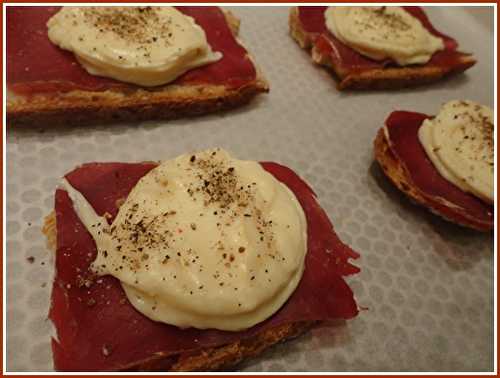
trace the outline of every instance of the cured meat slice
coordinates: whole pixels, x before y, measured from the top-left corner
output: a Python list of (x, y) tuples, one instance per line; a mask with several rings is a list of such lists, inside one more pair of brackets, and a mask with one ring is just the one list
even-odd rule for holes
[[(22, 94), (77, 90), (102, 91), (110, 89), (133, 90), (141, 87), (89, 74), (77, 61), (72, 53), (61, 49), (48, 40), (46, 23), (61, 7), (48, 6), (48, 7), (8, 7), (6, 11), (7, 23), (7, 83), (10, 90)], [(192, 17), (205, 31), (207, 39), (213, 50), (223, 53), (223, 58), (216, 62), (189, 71), (170, 84), (204, 84), (223, 85), (229, 88), (240, 88), (256, 79), (256, 70), (245, 49), (237, 41), (230, 28), (222, 11), (217, 7), (182, 6), (177, 8), (183, 13)]]
[[(326, 6), (304, 6), (298, 8), (298, 12), (300, 22), (305, 32), (313, 34), (313, 43), (322, 54), (328, 55), (337, 70), (344, 73), (353, 72), (367, 71), (396, 65), (389, 59), (378, 61), (373, 60), (362, 55), (341, 42), (328, 30), (325, 22), (324, 13), (327, 8)], [(436, 30), (424, 12), (420, 7), (405, 6), (404, 9), (415, 17), (420, 20), (423, 25), (430, 33), (443, 39), (445, 46), (444, 50), (436, 52), (429, 61), (422, 67), (431, 67), (435, 66), (453, 69), (463, 66), (461, 59), (466, 54), (456, 51), (458, 45), (456, 41), (450, 37)]]
[(441, 176), (428, 157), (418, 138), (418, 131), (422, 124), (429, 116), (420, 113), (397, 111), (391, 114), (386, 121), (386, 137), (392, 153), (404, 168), (412, 183), (426, 199), (430, 206), (446, 218), (461, 224), (473, 222), (479, 228), (491, 228), (493, 224), (493, 207), (485, 203), (473, 195), (465, 192)]
[[(56, 190), (55, 205), (57, 224), (57, 240), (56, 273), (53, 286), (50, 316), (57, 330), (57, 339), (52, 340), (55, 369), (63, 371), (110, 371), (127, 369), (150, 360), (178, 354), (182, 352), (223, 345), (238, 340), (244, 340), (268, 329), (290, 323), (355, 317), (358, 311), (352, 292), (342, 277), (356, 273), (360, 270), (349, 263), (348, 258), (357, 258), (358, 254), (342, 243), (336, 235), (326, 214), (320, 207), (313, 192), (304, 181), (291, 170), (275, 163), (266, 162), (261, 165), (293, 191), (304, 209), (308, 225), (308, 249), (304, 274), (298, 287), (283, 307), (269, 319), (243, 332), (232, 332), (213, 330), (183, 329), (153, 321), (136, 311), (128, 301), (118, 280), (110, 276), (94, 277), (88, 268), (96, 255), (95, 242), (77, 216), (67, 193), (62, 190)], [(107, 213), (111, 222), (118, 210), (117, 202), (126, 197), (139, 179), (156, 166), (153, 162), (145, 164), (95, 163), (81, 166), (65, 176), (72, 185), (81, 192), (100, 215)]]

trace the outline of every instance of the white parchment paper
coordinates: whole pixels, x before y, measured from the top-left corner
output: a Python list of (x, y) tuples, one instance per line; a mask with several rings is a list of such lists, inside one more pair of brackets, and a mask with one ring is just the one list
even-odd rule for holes
[(459, 40), (462, 51), (473, 51), (480, 62), (466, 74), (422, 88), (392, 92), (338, 92), (329, 73), (311, 63), (310, 57), (288, 35), (288, 7), (233, 7), (234, 13), (242, 19), (241, 37), (270, 81), (271, 92), (258, 98), (249, 106), (221, 114), (185, 120), (64, 129), (41, 125), (33, 129), (9, 129), (7, 135), (7, 304), (7, 371), (45, 371), (53, 369), (50, 342), (51, 327), (47, 317), (52, 269), (41, 228), (43, 217), (53, 209), (53, 194), (59, 178), (78, 164), (93, 161), (135, 161), (168, 159), (183, 153), (220, 145), (241, 158), (276, 161), (291, 167), (307, 180), (315, 190), (341, 238), (362, 254), (357, 263), (363, 271), (349, 280), (360, 306), (367, 307), (355, 320), (324, 325), (297, 339), (275, 347), (257, 358), (238, 367), (245, 371), (491, 371), (493, 366), (493, 237), (454, 226), (413, 205), (389, 184), (372, 158), (372, 141), (387, 115), (396, 108), (434, 114), (443, 102), (453, 99), (469, 99), (493, 106), (493, 9), (431, 6), (427, 10), (435, 26)]

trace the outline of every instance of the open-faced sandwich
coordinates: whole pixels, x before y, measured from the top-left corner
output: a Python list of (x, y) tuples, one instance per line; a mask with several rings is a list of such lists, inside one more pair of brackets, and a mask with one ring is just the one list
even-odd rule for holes
[(321, 320), (353, 318), (358, 311), (352, 292), (342, 277), (360, 271), (347, 261), (359, 255), (340, 241), (308, 185), (290, 169), (275, 163), (237, 160), (221, 149), (212, 149), (157, 163), (94, 163), (82, 165), (66, 175), (55, 196), (55, 210), (46, 220), (44, 231), (56, 252), (55, 269), (50, 316), (58, 333), (52, 344), (55, 369), (63, 371), (163, 370), (168, 371), (212, 370), (230, 366), (259, 353), (271, 345), (302, 333)]
[(173, 7), (61, 7), (46, 6), (42, 7), (6, 7), (7, 81), (7, 124), (70, 124), (126, 120), (165, 119), (202, 114), (234, 107), (247, 102), (260, 92), (268, 92), (268, 85), (247, 51), (238, 41), (239, 20), (230, 13), (217, 7), (195, 7), (191, 6)]
[(393, 112), (387, 119), (384, 127), (380, 129), (375, 141), (375, 157), (385, 173), (394, 184), (414, 201), (428, 208), (433, 212), (452, 222), (475, 229), (485, 231), (492, 230), (494, 223), (494, 137), (493, 112), (491, 108), (469, 101), (451, 101), (443, 105), (438, 115), (432, 118), (424, 114), (402, 111)]
[(455, 40), (436, 30), (420, 7), (410, 6), (401, 7), (373, 6), (300, 6), (291, 9), (289, 21), (291, 35), (303, 49), (310, 49), (313, 61), (331, 69), (339, 79), (338, 89), (388, 89), (414, 86), (435, 81), (447, 75), (462, 72), (476, 63), (472, 55), (457, 51), (458, 44)]

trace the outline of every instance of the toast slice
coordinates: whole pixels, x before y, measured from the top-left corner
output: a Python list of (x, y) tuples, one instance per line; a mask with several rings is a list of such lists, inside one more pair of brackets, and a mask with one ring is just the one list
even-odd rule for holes
[[(146, 361), (129, 366), (126, 371), (211, 371), (231, 368), (247, 359), (257, 356), (273, 345), (298, 336), (309, 330), (316, 322), (310, 321), (303, 321), (301, 322), (293, 322), (264, 330), (249, 338), (213, 348), (203, 348), (189, 352), (180, 353), (173, 355), (163, 356), (156, 354)], [(48, 246), (55, 254), (57, 237), (56, 218), (54, 210), (45, 219), (42, 231), (46, 237)]]
[(456, 73), (462, 72), (476, 63), (475, 58), (471, 55), (464, 55), (460, 57), (460, 64), (452, 68), (448, 68), (437, 66), (418, 66), (375, 68), (361, 71), (347, 70), (342, 68), (328, 55), (323, 54), (315, 43), (315, 36), (304, 29), (299, 18), (299, 10), (297, 6), (290, 9), (289, 18), (289, 23), (290, 33), (293, 39), (298, 43), (300, 47), (309, 51), (313, 60), (316, 64), (324, 66), (333, 71), (336, 76), (339, 80), (337, 87), (340, 90), (353, 89), (397, 89), (422, 85), (434, 82), (439, 80), (446, 76)]
[[(165, 120), (200, 115), (232, 108), (248, 103), (253, 97), (260, 93), (269, 91), (269, 86), (261, 71), (254, 63), (257, 73), (255, 79), (236, 89), (229, 88), (223, 85), (194, 85), (172, 84), (150, 89), (128, 87), (127, 89), (111, 89), (104, 91), (96, 91), (74, 90), (68, 92), (35, 94), (28, 97), (7, 91), (7, 122), (8, 126), (23, 125), (77, 125), (93, 123), (104, 123), (124, 121), (139, 121), (155, 119), (161, 119)], [(233, 35), (238, 37), (240, 20), (229, 11), (224, 10), (224, 15)]]
[(480, 231), (491, 231), (492, 225), (490, 226), (471, 221), (463, 217), (458, 220), (455, 218), (450, 218), (431, 203), (414, 184), (405, 168), (392, 152), (388, 142), (384, 133), (384, 129), (380, 128), (374, 142), (374, 156), (385, 174), (394, 185), (411, 199), (415, 203), (425, 207), (435, 214), (450, 222)]
[[(306, 215), (308, 236), (306, 267), (299, 286), (285, 304), (274, 315), (255, 326), (240, 332), (189, 329), (185, 330), (153, 321), (139, 313), (129, 302), (118, 280), (110, 276), (96, 276), (89, 266), (97, 252), (90, 234), (81, 231), (85, 229), (74, 210), (72, 200), (61, 187), (55, 191), (54, 210), (45, 220), (42, 230), (47, 239), (48, 248), (55, 252), (56, 271), (54, 277), (49, 315), (57, 331), (57, 338), (51, 339), (55, 368), (62, 371), (110, 371), (143, 370), (183, 371), (224, 369), (235, 365), (240, 361), (259, 354), (272, 345), (303, 333), (321, 320), (350, 319), (359, 313), (352, 291), (342, 277), (360, 272), (349, 260), (360, 256), (338, 238), (328, 217), (319, 205), (311, 188), (290, 169), (273, 162), (260, 162), (264, 169), (289, 187), (298, 197)], [(108, 220), (112, 220), (137, 182), (156, 166), (157, 162), (136, 163), (90, 163), (79, 166), (65, 176), (87, 198), (92, 198), (91, 206), (95, 206)]]

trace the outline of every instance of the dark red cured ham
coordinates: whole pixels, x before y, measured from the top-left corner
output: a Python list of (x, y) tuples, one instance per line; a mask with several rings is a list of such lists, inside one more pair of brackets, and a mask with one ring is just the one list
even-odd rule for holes
[[(313, 42), (323, 54), (330, 56), (336, 67), (343, 72), (356, 72), (373, 69), (395, 66), (395, 63), (389, 59), (382, 61), (376, 61), (362, 55), (341, 42), (328, 30), (325, 22), (324, 13), (327, 8), (326, 6), (304, 6), (299, 8), (299, 19), (305, 31), (314, 35)], [(409, 13), (420, 20), (423, 25), (430, 33), (443, 39), (445, 46), (445, 50), (436, 52), (425, 66), (435, 66), (451, 68), (455, 66), (463, 66), (459, 59), (467, 54), (456, 51), (458, 45), (456, 41), (450, 37), (436, 30), (424, 12), (420, 7), (412, 6), (405, 6), (404, 9)]]
[(420, 113), (397, 111), (391, 114), (385, 122), (388, 133), (389, 145), (393, 154), (402, 164), (414, 184), (437, 211), (446, 217), (459, 223), (471, 223), (481, 228), (491, 229), (494, 221), (493, 214), (493, 207), (485, 203), (473, 195), (465, 192), (441, 176), (428, 157), (418, 138), (418, 131), (422, 124), (429, 116)]
[[(139, 313), (129, 304), (118, 280), (110, 276), (94, 279), (88, 269), (96, 254), (95, 243), (75, 213), (70, 199), (64, 190), (56, 190), (55, 207), (57, 222), (57, 243), (56, 274), (53, 286), (50, 316), (57, 330), (58, 340), (52, 343), (55, 369), (61, 371), (101, 371), (120, 370), (157, 357), (159, 352), (166, 356), (189, 350), (226, 344), (241, 339), (250, 337), (261, 331), (289, 322), (307, 321), (354, 317), (358, 310), (351, 290), (341, 276), (357, 273), (359, 269), (348, 262), (348, 258), (358, 258), (358, 254), (342, 243), (336, 235), (326, 214), (319, 206), (311, 189), (291, 170), (278, 164), (266, 162), (262, 166), (293, 191), (304, 209), (308, 224), (308, 249), (305, 272), (297, 289), (283, 307), (269, 319), (243, 332), (228, 332), (213, 330), (182, 329), (153, 321)], [(152, 164), (92, 163), (78, 168), (66, 176), (69, 182), (85, 196), (99, 214), (109, 213), (113, 218), (117, 212), (116, 200), (126, 197), (138, 180), (156, 166)], [(85, 285), (86, 279), (95, 282), (91, 285)]]
[[(73, 54), (54, 45), (48, 40), (46, 23), (50, 17), (58, 11), (60, 7), (8, 7), (6, 11), (7, 31), (6, 41), (7, 59), (7, 82), (9, 89), (17, 93), (26, 94), (43, 92), (66, 91), (77, 89), (97, 91), (102, 91), (112, 88), (135, 89), (140, 87), (107, 78), (90, 75), (76, 60)], [(240, 88), (256, 79), (255, 67), (247, 55), (247, 51), (237, 42), (230, 29), (223, 13), (218, 7), (205, 7), (183, 6), (177, 8), (185, 14), (193, 17), (206, 33), (207, 39), (213, 50), (222, 52), (223, 58), (217, 62), (191, 70), (176, 80), (171, 84), (203, 84), (224, 85), (230, 88)]]

